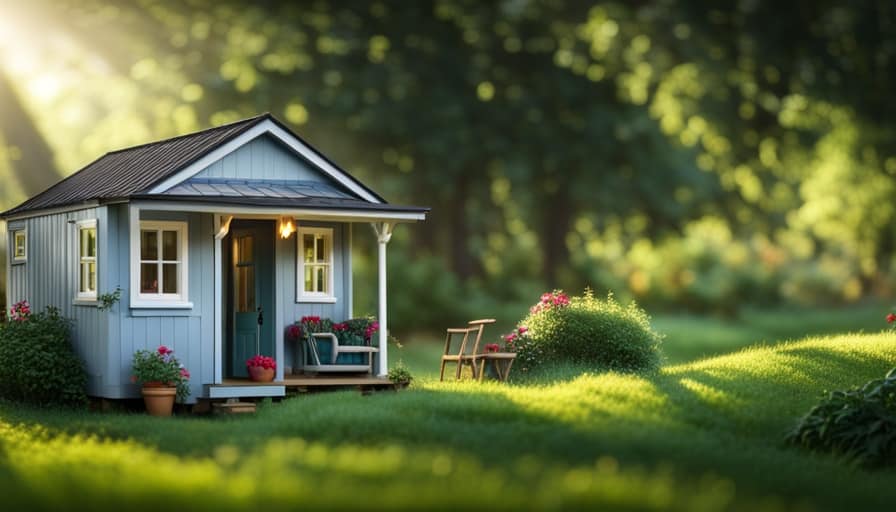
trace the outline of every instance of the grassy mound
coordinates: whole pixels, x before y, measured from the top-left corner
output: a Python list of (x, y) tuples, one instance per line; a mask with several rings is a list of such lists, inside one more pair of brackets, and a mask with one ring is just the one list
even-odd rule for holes
[(0, 402), (0, 490), (10, 507), (99, 509), (128, 507), (233, 510), (263, 502), (265, 510), (311, 507), (416, 510), (475, 506), (497, 510), (536, 509), (682, 509), (686, 510), (885, 509), (896, 500), (893, 471), (870, 472), (785, 446), (781, 437), (824, 389), (846, 388), (880, 376), (896, 363), (896, 334), (820, 338), (745, 350), (731, 355), (665, 368), (652, 375), (608, 373), (579, 375), (563, 381), (533, 385), (512, 385), (422, 381), (406, 391), (363, 396), (356, 393), (328, 393), (292, 399), (263, 409), (255, 417), (227, 419), (197, 418), (158, 419), (137, 415), (104, 415), (27, 409)]

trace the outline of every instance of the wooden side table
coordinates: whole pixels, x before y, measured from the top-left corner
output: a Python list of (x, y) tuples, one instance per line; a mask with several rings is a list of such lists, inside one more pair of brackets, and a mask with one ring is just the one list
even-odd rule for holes
[(509, 375), (516, 353), (508, 352), (493, 352), (482, 354), (482, 365), (479, 371), (479, 381), (483, 380), (487, 365), (491, 364), (495, 371), (499, 381), (506, 381)]

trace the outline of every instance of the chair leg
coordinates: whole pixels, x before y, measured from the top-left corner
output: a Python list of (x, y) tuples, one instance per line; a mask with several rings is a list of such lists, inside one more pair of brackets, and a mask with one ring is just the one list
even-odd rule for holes
[(456, 380), (460, 380), (461, 378), (462, 371), (463, 365), (463, 361), (458, 359), (457, 363), (456, 376)]
[(440, 370), (440, 382), (444, 380), (444, 375), (446, 362), (443, 360), (441, 361)]

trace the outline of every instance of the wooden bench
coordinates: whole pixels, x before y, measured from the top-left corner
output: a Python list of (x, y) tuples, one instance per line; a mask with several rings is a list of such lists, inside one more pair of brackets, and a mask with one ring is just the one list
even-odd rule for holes
[[(312, 333), (313, 342), (306, 341), (306, 346), (311, 359), (311, 364), (306, 364), (302, 367), (305, 371), (316, 372), (360, 372), (373, 373), (373, 355), (379, 352), (378, 348), (371, 346), (341, 345), (335, 334), (331, 333)], [(340, 354), (357, 354), (359, 353), (368, 355), (366, 364), (337, 364), (337, 359)], [(316, 342), (318, 339), (330, 341), (332, 346), (330, 361), (321, 361)]]

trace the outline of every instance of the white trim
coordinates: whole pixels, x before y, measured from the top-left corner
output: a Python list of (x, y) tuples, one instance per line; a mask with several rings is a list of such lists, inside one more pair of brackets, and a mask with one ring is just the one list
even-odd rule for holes
[(150, 194), (157, 194), (165, 192), (180, 183), (196, 175), (213, 163), (219, 160), (258, 137), (268, 133), (288, 146), (296, 153), (314, 165), (318, 169), (338, 182), (362, 198), (372, 203), (380, 204), (383, 202), (359, 185), (344, 172), (332, 165), (301, 141), (269, 119), (266, 119), (227, 143), (217, 148), (205, 156), (149, 190)]
[(249, 206), (231, 206), (216, 204), (204, 204), (176, 201), (134, 200), (130, 205), (145, 209), (159, 210), (210, 213), (231, 214), (244, 219), (258, 218), (265, 219), (276, 219), (282, 216), (298, 217), (302, 220), (338, 221), (349, 222), (413, 222), (426, 220), (426, 213), (404, 212), (373, 212), (361, 210), (325, 210), (309, 208), (286, 208), (278, 206), (265, 207)]
[[(130, 211), (134, 215), (130, 220), (131, 234), (131, 252), (130, 256), (131, 270), (131, 283), (130, 304), (131, 308), (166, 308), (177, 309), (192, 308), (193, 304), (188, 299), (189, 268), (188, 251), (189, 238), (188, 233), (189, 227), (187, 222), (181, 221), (162, 221), (148, 220), (144, 221), (139, 219), (139, 208), (132, 206)], [(167, 294), (160, 292), (156, 294), (140, 293), (140, 243), (141, 233), (143, 229), (177, 231), (179, 251), (177, 262), (179, 266), (178, 273), (178, 294)], [(162, 263), (161, 244), (161, 236), (158, 241), (159, 245), (158, 263)], [(163, 289), (164, 283), (160, 283), (160, 290)], [(158, 275), (161, 281), (162, 275)]]
[(353, 289), (352, 244), (353, 224), (349, 222), (345, 224), (344, 230), (346, 241), (346, 247), (343, 251), (346, 262), (344, 266), (345, 270), (343, 271), (345, 280), (346, 306), (347, 318), (354, 318), (353, 311)]
[[(72, 205), (39, 209), (11, 215), (4, 219), (9, 222), (37, 217), (73, 212), (88, 209), (99, 207), (99, 202), (95, 200)], [(110, 204), (114, 201), (110, 201), (105, 204)]]
[[(18, 265), (26, 263), (28, 259), (28, 239), (29, 239), (27, 227), (8, 227), (8, 237), (9, 265)], [(16, 248), (16, 236), (22, 234), (24, 238), (24, 256), (18, 258), (15, 254)]]
[[(337, 302), (334, 288), (335, 244), (333, 228), (304, 226), (300, 225), (297, 230), (296, 249), (296, 303), (333, 303)], [(327, 292), (306, 292), (304, 288), (304, 271), (306, 263), (304, 259), (304, 235), (322, 235), (325, 241), (326, 263), (322, 264), (316, 262), (308, 265), (316, 267), (324, 266), (328, 267), (326, 288)]]
[(378, 376), (383, 377), (387, 376), (388, 372), (388, 351), (387, 290), (386, 259), (387, 253), (386, 249), (391, 237), (394, 224), (384, 222), (382, 223), (374, 223), (372, 226), (376, 234), (378, 243), (378, 317), (379, 329), (378, 333), (379, 345), (379, 361)]
[[(97, 297), (97, 290), (99, 287), (100, 264), (99, 249), (99, 234), (97, 218), (80, 220), (75, 223), (76, 238), (77, 272), (77, 287), (76, 291), (75, 304), (84, 305), (91, 303), (95, 305)], [(94, 243), (95, 243), (93, 260), (95, 267), (96, 276), (95, 289), (91, 292), (81, 292), (81, 280), (83, 276), (81, 267), (84, 262), (81, 253), (81, 231), (84, 229), (92, 229), (94, 230)]]
[[(223, 271), (222, 258), (222, 238), (214, 237), (214, 291), (215, 295), (214, 304), (214, 384), (221, 384), (223, 381), (223, 319), (222, 315), (223, 303), (223, 280), (222, 275)], [(222, 215), (213, 214), (215, 234), (220, 233), (223, 226), (222, 221)], [(229, 225), (232, 215), (227, 222), (227, 229), (229, 232)]]

